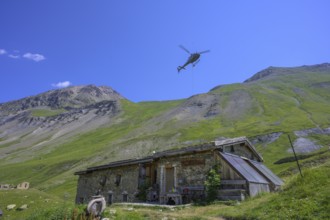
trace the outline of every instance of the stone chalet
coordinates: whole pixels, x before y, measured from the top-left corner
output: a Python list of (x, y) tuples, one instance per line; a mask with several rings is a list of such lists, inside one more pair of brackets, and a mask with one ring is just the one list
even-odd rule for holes
[(269, 170), (263, 163), (263, 158), (256, 150), (247, 138), (243, 137), (221, 140), (184, 148), (154, 153), (153, 155), (144, 158), (118, 161), (103, 165), (89, 168), (83, 171), (76, 172), (75, 175), (79, 175), (76, 199), (76, 203), (86, 203), (94, 195), (98, 193), (104, 196), (109, 204), (121, 202), (150, 202), (162, 204), (185, 204), (190, 202), (203, 200), (205, 197), (205, 189), (204, 184), (208, 171), (213, 167), (217, 165), (221, 179), (221, 185), (218, 191), (218, 199), (223, 200), (242, 200), (247, 196), (253, 197), (262, 192), (268, 192), (275, 191), (280, 188), (283, 184), (282, 180)]

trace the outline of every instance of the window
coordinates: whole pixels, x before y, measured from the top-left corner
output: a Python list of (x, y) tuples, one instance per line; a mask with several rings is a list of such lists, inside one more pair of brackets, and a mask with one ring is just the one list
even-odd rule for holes
[(127, 194), (123, 194), (123, 202), (128, 202), (128, 195)]
[(230, 149), (231, 153), (234, 153), (235, 152), (234, 147), (233, 145), (230, 146), (231, 150)]
[(100, 185), (104, 187), (106, 183), (107, 179), (106, 180), (106, 176), (104, 176), (100, 178), (99, 183)]
[(121, 176), (122, 175), (118, 174), (116, 176), (115, 182), (116, 186), (119, 186), (121, 182)]
[(111, 205), (113, 201), (113, 193), (114, 192), (110, 191), (108, 193), (108, 204)]

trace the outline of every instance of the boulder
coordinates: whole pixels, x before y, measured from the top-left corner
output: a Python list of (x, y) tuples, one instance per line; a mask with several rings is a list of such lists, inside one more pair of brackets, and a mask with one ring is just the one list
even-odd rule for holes
[(7, 207), (7, 210), (11, 210), (15, 208), (16, 206), (16, 204), (9, 204), (11, 205), (7, 205), (6, 209)]
[(17, 209), (20, 211), (26, 210), (28, 207), (28, 206), (29, 205), (25, 204), (21, 206)]

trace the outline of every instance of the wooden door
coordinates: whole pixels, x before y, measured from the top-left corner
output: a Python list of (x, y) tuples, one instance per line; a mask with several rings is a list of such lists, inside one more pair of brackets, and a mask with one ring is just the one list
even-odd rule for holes
[(166, 168), (166, 184), (165, 186), (166, 192), (171, 192), (174, 187), (174, 168), (172, 167), (168, 168)]

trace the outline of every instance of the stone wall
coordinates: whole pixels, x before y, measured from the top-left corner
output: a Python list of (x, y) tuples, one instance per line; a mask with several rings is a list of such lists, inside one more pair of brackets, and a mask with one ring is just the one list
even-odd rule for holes
[(21, 183), (16, 186), (12, 184), (0, 184), (0, 190), (8, 190), (13, 189), (17, 188), (15, 189), (25, 190), (29, 189), (30, 185), (30, 183), (28, 182), (24, 182), (22, 183)]
[[(161, 158), (153, 163), (153, 167), (157, 169), (155, 181), (158, 194), (163, 194), (175, 191), (181, 193), (186, 194), (186, 200), (189, 201), (194, 198), (204, 196), (204, 181), (209, 170), (215, 165), (220, 165), (220, 159), (215, 152), (211, 151), (202, 152)], [(135, 165), (116, 167), (102, 170), (98, 170), (85, 174), (79, 176), (76, 200), (76, 203), (86, 203), (90, 200), (92, 196), (98, 193), (104, 196), (108, 203), (117, 202), (133, 202), (137, 201), (136, 196), (138, 192), (139, 182), (141, 179), (141, 165), (135, 163)], [(165, 185), (168, 177), (166, 173), (167, 169), (173, 170), (173, 186), (169, 187)], [(184, 191), (189, 189), (189, 192)]]
[[(158, 161), (157, 180), (160, 187), (160, 195), (172, 192), (176, 192), (181, 194), (183, 198), (183, 203), (191, 202), (193, 200), (198, 200), (203, 199), (205, 195), (204, 188), (204, 181), (206, 180), (206, 176), (210, 169), (216, 165), (220, 166), (220, 157), (212, 151), (206, 151), (204, 152), (195, 153), (189, 154), (176, 156), (174, 157), (162, 158)], [(165, 173), (172, 167), (174, 170), (174, 181), (173, 186), (174, 187), (170, 188), (166, 185), (170, 183), (166, 179), (169, 175)]]
[[(76, 203), (86, 203), (90, 200), (92, 196), (98, 193), (104, 196), (108, 203), (117, 202), (132, 202), (136, 201), (135, 195), (137, 194), (139, 167), (138, 165), (132, 165), (130, 166), (117, 167), (109, 169), (95, 171), (90, 173), (79, 176), (77, 192)], [(111, 195), (109, 198), (109, 193)]]
[(17, 185), (17, 189), (20, 189), (25, 190), (29, 189), (30, 184), (28, 183), (30, 182), (25, 182), (21, 183)]
[(213, 166), (217, 164), (214, 153), (208, 150), (207, 152), (185, 155), (175, 157), (165, 158), (161, 158), (158, 162), (158, 172), (157, 180), (161, 180), (161, 167), (175, 167), (176, 173), (175, 179), (176, 179), (176, 187), (193, 186), (204, 186), (205, 177), (207, 173)]

